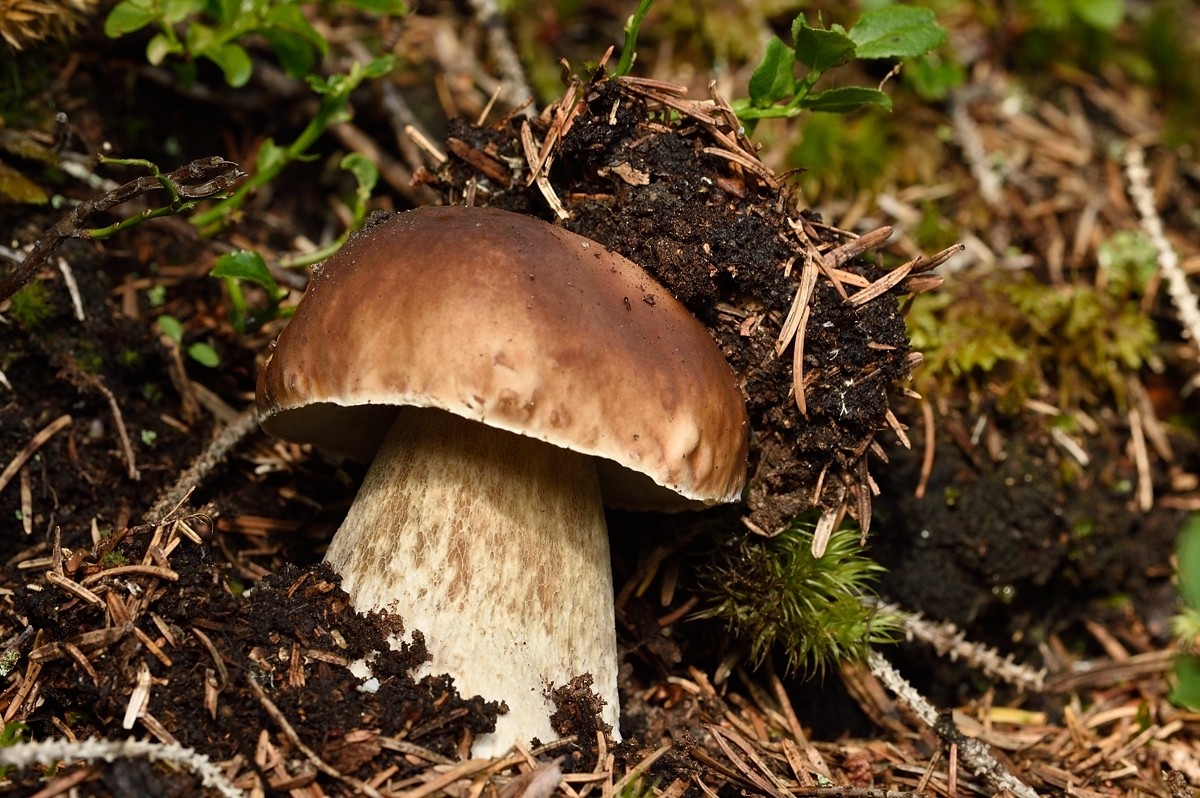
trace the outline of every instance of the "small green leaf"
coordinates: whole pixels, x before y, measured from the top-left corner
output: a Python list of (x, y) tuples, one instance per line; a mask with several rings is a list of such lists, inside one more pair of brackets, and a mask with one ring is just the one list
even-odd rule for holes
[(795, 81), (793, 70), (795, 60), (792, 50), (779, 38), (773, 36), (768, 43), (762, 59), (754, 71), (749, 81), (750, 103), (756, 107), (767, 107), (782, 99), (790, 97), (795, 93)]
[(177, 343), (181, 343), (183, 338), (183, 329), (181, 324), (178, 319), (170, 315), (165, 314), (158, 316), (156, 322), (164, 334), (176, 341)]
[(246, 50), (236, 43), (229, 43), (216, 47), (211, 47), (204, 50), (203, 54), (218, 65), (223, 71), (227, 84), (234, 88), (242, 87), (248, 81), (252, 71), (252, 62)]
[(217, 367), (220, 363), (220, 356), (209, 344), (202, 342), (197, 342), (188, 347), (188, 355), (194, 360), (202, 365), (211, 368)]
[(266, 138), (260, 147), (256, 160), (256, 168), (258, 172), (262, 173), (269, 172), (286, 159), (286, 151), (275, 143), (272, 138)]
[(1174, 671), (1177, 681), (1176, 686), (1169, 695), (1170, 702), (1195, 710), (1200, 709), (1200, 658), (1190, 655), (1183, 655), (1176, 658)]
[(1200, 512), (1189, 516), (1178, 536), (1176, 546), (1176, 554), (1178, 570), (1178, 592), (1185, 604), (1194, 609), (1200, 610)]
[(0, 746), (5, 747), (10, 747), (18, 742), (30, 739), (29, 728), (25, 723), (14, 721), (10, 721), (4, 725), (3, 730), (0, 734)]
[(324, 58), (328, 53), (328, 45), (325, 39), (312, 25), (299, 7), (292, 4), (281, 4), (270, 7), (264, 14), (264, 20), (274, 27), (301, 37), (318, 50)]
[(167, 24), (172, 25), (181, 22), (190, 14), (202, 12), (206, 4), (201, 0), (161, 0), (160, 5), (163, 19)]
[(1126, 10), (1124, 0), (1070, 0), (1070, 8), (1078, 18), (1086, 24), (1094, 28), (1107, 31), (1114, 30), (1124, 19)]
[(279, 59), (281, 65), (290, 77), (297, 78), (302, 77), (310, 71), (314, 63), (313, 46), (301, 36), (285, 30), (266, 28), (260, 32), (268, 40)]
[(815, 72), (823, 72), (848, 62), (856, 56), (855, 42), (841, 32), (810, 27), (807, 23), (806, 19), (802, 13), (793, 21), (792, 32), (795, 48), (795, 60), (805, 65)]
[(889, 111), (893, 110), (890, 97), (882, 91), (864, 87), (849, 86), (832, 89), (808, 96), (801, 103), (801, 107), (816, 112), (845, 114), (858, 109), (867, 104), (876, 104)]
[(348, 4), (361, 10), (380, 14), (396, 16), (402, 16), (408, 13), (407, 4), (402, 0), (348, 0)]
[(866, 59), (916, 57), (938, 47), (946, 40), (946, 29), (936, 23), (934, 12), (930, 9), (910, 6), (893, 5), (864, 13), (847, 34), (857, 46), (857, 57)]
[(0, 161), (0, 196), (5, 196), (19, 202), (31, 204), (45, 204), (49, 199), (44, 190), (17, 170)]
[(149, 63), (156, 66), (162, 63), (166, 56), (170, 54), (178, 54), (182, 52), (182, 47), (178, 42), (170, 40), (164, 33), (158, 33), (148, 42), (146, 50), (146, 56)]
[[(382, 77), (388, 74), (393, 70), (395, 61), (394, 56), (386, 55), (375, 59), (361, 69), (361, 80)], [(353, 84), (357, 86), (358, 80)]]
[(327, 95), (332, 94), (335, 89), (337, 79), (342, 76), (333, 76), (331, 81), (327, 81), (323, 76), (317, 75), (306, 75), (305, 78), (311, 89), (318, 95)]
[(213, 28), (193, 20), (187, 26), (185, 37), (186, 50), (191, 56), (196, 57), (202, 55), (212, 45), (216, 38), (216, 32)]
[(340, 167), (352, 173), (355, 177), (359, 185), (369, 195), (376, 185), (378, 180), (378, 169), (374, 163), (360, 153), (349, 153), (340, 161)]
[(136, 31), (150, 23), (157, 17), (151, 0), (124, 0), (112, 8), (106, 19), (104, 28), (106, 36), (113, 38)]
[(213, 14), (220, 26), (227, 29), (234, 27), (239, 18), (243, 12), (243, 5), (241, 0), (216, 0), (209, 4), (210, 11), (215, 8), (216, 13)]
[(277, 299), (281, 292), (286, 293), (286, 290), (280, 288), (268, 269), (261, 255), (255, 251), (241, 250), (218, 257), (215, 267), (209, 274), (213, 277), (234, 278), (252, 282), (264, 288), (272, 299)]

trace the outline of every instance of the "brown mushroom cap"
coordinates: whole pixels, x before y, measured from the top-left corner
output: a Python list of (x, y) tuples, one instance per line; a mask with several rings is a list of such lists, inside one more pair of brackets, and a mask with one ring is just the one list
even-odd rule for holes
[(594, 242), (531, 217), (488, 208), (438, 207), (401, 213), (358, 234), (323, 265), (258, 379), (257, 396), (262, 426), (270, 435), (310, 443), (366, 461), (374, 455), (400, 406), (432, 407), (595, 457), (606, 504), (633, 509), (676, 509), (737, 500), (745, 482), (748, 422), (744, 402), (730, 367), (711, 337), (694, 317), (638, 266)]

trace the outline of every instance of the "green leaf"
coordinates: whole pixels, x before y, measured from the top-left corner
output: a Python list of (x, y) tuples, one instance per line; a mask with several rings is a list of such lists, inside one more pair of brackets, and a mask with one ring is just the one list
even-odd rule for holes
[(328, 45), (325, 39), (312, 25), (299, 7), (292, 4), (281, 4), (270, 7), (264, 15), (264, 20), (274, 27), (301, 37), (318, 50), (324, 58), (328, 53)]
[(44, 190), (17, 170), (0, 161), (0, 196), (4, 196), (20, 202), (31, 204), (45, 204), (49, 199)]
[(204, 0), (161, 0), (160, 6), (163, 19), (167, 24), (171, 25), (181, 22), (191, 14), (201, 12), (205, 6)]
[(795, 60), (805, 65), (815, 72), (823, 72), (848, 62), (856, 56), (855, 42), (840, 32), (809, 27), (803, 13), (793, 21), (792, 34), (795, 45)]
[(156, 18), (156, 13), (151, 0), (124, 0), (112, 8), (106, 19), (104, 29), (106, 36), (113, 38), (136, 31), (150, 23)]
[(936, 23), (934, 12), (930, 9), (910, 6), (893, 5), (864, 13), (847, 34), (857, 46), (857, 57), (866, 59), (915, 57), (923, 54), (941, 45), (946, 39), (946, 29)]
[(407, 4), (402, 0), (348, 0), (348, 4), (361, 10), (380, 14), (396, 16), (404, 16), (408, 11)]
[(234, 27), (239, 18), (243, 12), (243, 5), (241, 0), (216, 0), (216, 2), (210, 4), (210, 8), (215, 5), (215, 12), (213, 15), (219, 23), (219, 26), (226, 29)]
[(1124, 0), (1070, 0), (1070, 8), (1079, 19), (1091, 27), (1107, 31), (1115, 29), (1124, 19), (1126, 10)]
[(165, 314), (158, 316), (156, 322), (164, 334), (176, 341), (177, 343), (181, 343), (183, 338), (183, 329), (181, 324), (178, 319), (170, 315)]
[(218, 257), (215, 267), (209, 274), (213, 277), (234, 278), (252, 282), (264, 288), (273, 300), (277, 300), (281, 293), (286, 293), (285, 289), (280, 288), (268, 269), (261, 255), (255, 251), (241, 250)]
[(16, 721), (5, 722), (2, 732), (0, 732), (0, 746), (5, 747), (10, 747), (21, 741), (30, 739), (29, 729), (28, 725), (24, 723)]
[(1175, 659), (1175, 673), (1177, 684), (1170, 694), (1169, 699), (1173, 704), (1181, 705), (1193, 710), (1200, 709), (1200, 659), (1191, 655), (1182, 655)]
[(194, 360), (202, 365), (211, 368), (217, 367), (220, 363), (220, 356), (209, 344), (202, 342), (196, 342), (189, 347), (187, 351), (189, 356)]
[(327, 95), (332, 94), (335, 89), (337, 79), (342, 76), (334, 76), (332, 81), (326, 79), (320, 75), (306, 75), (305, 78), (311, 89), (318, 95)]
[(394, 56), (386, 55), (375, 59), (362, 68), (360, 80), (353, 83), (355, 87), (361, 79), (367, 79), (382, 77), (389, 74), (393, 70), (395, 61)]
[(206, 50), (213, 44), (216, 38), (216, 32), (213, 28), (193, 20), (188, 24), (185, 36), (185, 42), (187, 53), (194, 57), (205, 54)]
[(845, 114), (858, 109), (867, 104), (876, 104), (889, 111), (893, 110), (890, 97), (882, 91), (865, 87), (850, 86), (832, 89), (805, 97), (801, 102), (801, 107), (816, 112)]
[(304, 76), (311, 70), (314, 62), (313, 46), (301, 36), (285, 30), (266, 28), (260, 32), (270, 43), (284, 69), (290, 77), (297, 78)]
[(173, 41), (162, 33), (158, 33), (148, 42), (146, 50), (146, 56), (149, 63), (156, 66), (162, 63), (166, 56), (170, 54), (178, 54), (183, 52), (183, 48), (177, 41)]
[(1178, 591), (1182, 600), (1190, 607), (1200, 610), (1200, 512), (1189, 516), (1177, 538), (1176, 553), (1178, 572)]
[(795, 60), (792, 50), (779, 38), (773, 36), (768, 43), (762, 59), (754, 71), (749, 81), (750, 103), (756, 107), (767, 107), (782, 99), (790, 97), (795, 93), (795, 81), (793, 70)]
[(360, 187), (369, 195), (376, 185), (378, 180), (378, 169), (374, 163), (360, 153), (349, 153), (340, 161), (340, 167), (352, 173), (355, 177)]
[(256, 160), (256, 170), (260, 173), (268, 172), (276, 167), (286, 159), (286, 150), (280, 147), (274, 142), (272, 138), (266, 138), (260, 147)]
[(252, 62), (246, 50), (236, 43), (229, 43), (216, 47), (211, 47), (204, 50), (203, 54), (218, 65), (223, 71), (227, 84), (235, 88), (241, 87), (247, 83), (252, 71)]

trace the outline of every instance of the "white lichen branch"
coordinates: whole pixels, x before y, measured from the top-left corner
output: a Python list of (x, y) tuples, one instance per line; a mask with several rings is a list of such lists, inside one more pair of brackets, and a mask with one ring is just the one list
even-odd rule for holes
[[(990, 785), (997, 793), (1007, 790), (1015, 798), (1038, 798), (1038, 793), (1011, 773), (992, 755), (988, 746), (980, 740), (965, 737), (955, 730), (954, 738), (948, 741), (957, 745), (959, 760), (965, 768)], [(868, 657), (867, 664), (872, 674), (901, 701), (907, 705), (921, 721), (942, 736), (943, 728), (939, 721), (938, 713), (932, 704), (905, 680), (885, 658), (873, 650)]]
[(975, 177), (980, 195), (993, 210), (1004, 213), (1007, 209), (1007, 203), (1002, 190), (1002, 178), (992, 164), (983, 143), (983, 139), (974, 120), (970, 115), (964, 98), (952, 93), (950, 105), (951, 121), (955, 139), (958, 143), (973, 176)]
[(72, 763), (80, 760), (90, 763), (100, 760), (110, 763), (119, 759), (143, 759), (170, 763), (185, 768), (200, 778), (204, 787), (217, 790), (224, 798), (245, 798), (245, 793), (231, 784), (216, 765), (206, 756), (189, 747), (137, 740), (130, 738), (124, 741), (90, 739), (83, 740), (50, 739), (41, 741), (21, 743), (0, 749), (0, 766), (10, 766), (20, 769), (36, 765), (50, 766), (60, 762)]
[(1200, 302), (1188, 284), (1177, 254), (1166, 238), (1162, 221), (1155, 207), (1154, 193), (1150, 185), (1150, 174), (1145, 165), (1144, 151), (1142, 147), (1131, 142), (1126, 144), (1124, 151), (1124, 161), (1126, 176), (1129, 182), (1128, 192), (1135, 204), (1141, 217), (1141, 225), (1157, 250), (1159, 267), (1167, 285), (1168, 293), (1176, 309), (1185, 333), (1195, 344), (1200, 345)]
[(1034, 670), (1031, 666), (1016, 662), (1011, 654), (1002, 658), (996, 650), (984, 644), (966, 639), (965, 633), (949, 622), (935, 622), (927, 620), (918, 613), (910, 613), (895, 605), (880, 603), (876, 609), (881, 615), (893, 615), (899, 618), (908, 640), (920, 640), (934, 647), (939, 656), (948, 656), (951, 661), (961, 660), (986, 675), (1027, 690), (1038, 692), (1044, 690), (1047, 673), (1046, 669)]

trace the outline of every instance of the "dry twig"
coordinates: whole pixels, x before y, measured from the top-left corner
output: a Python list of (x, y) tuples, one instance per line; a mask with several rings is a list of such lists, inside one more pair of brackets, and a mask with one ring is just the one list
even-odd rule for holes
[(1006, 790), (1017, 798), (1039, 798), (1034, 790), (1011, 774), (992, 754), (985, 743), (965, 737), (954, 725), (949, 713), (939, 714), (929, 702), (899, 674), (883, 656), (872, 650), (867, 660), (871, 673), (912, 710), (920, 720), (936, 732), (945, 742), (957, 744), (962, 763), (976, 775), (982, 778), (996, 791)]
[(257, 410), (252, 407), (244, 412), (235, 420), (218, 431), (206, 448), (180, 476), (169, 490), (162, 494), (145, 516), (148, 522), (156, 522), (162, 520), (172, 508), (178, 505), (191, 489), (204, 482), (211, 473), (240, 441), (257, 427)]
[[(37, 241), (32, 251), (0, 281), (0, 302), (8, 298), (33, 277), (42, 264), (66, 238), (91, 238), (91, 231), (84, 226), (89, 218), (163, 187), (159, 179), (152, 176), (144, 176), (120, 186), (98, 198), (82, 202)], [(236, 164), (215, 156), (194, 161), (164, 175), (165, 180), (172, 181), (182, 198), (196, 199), (224, 192), (245, 175)]]

